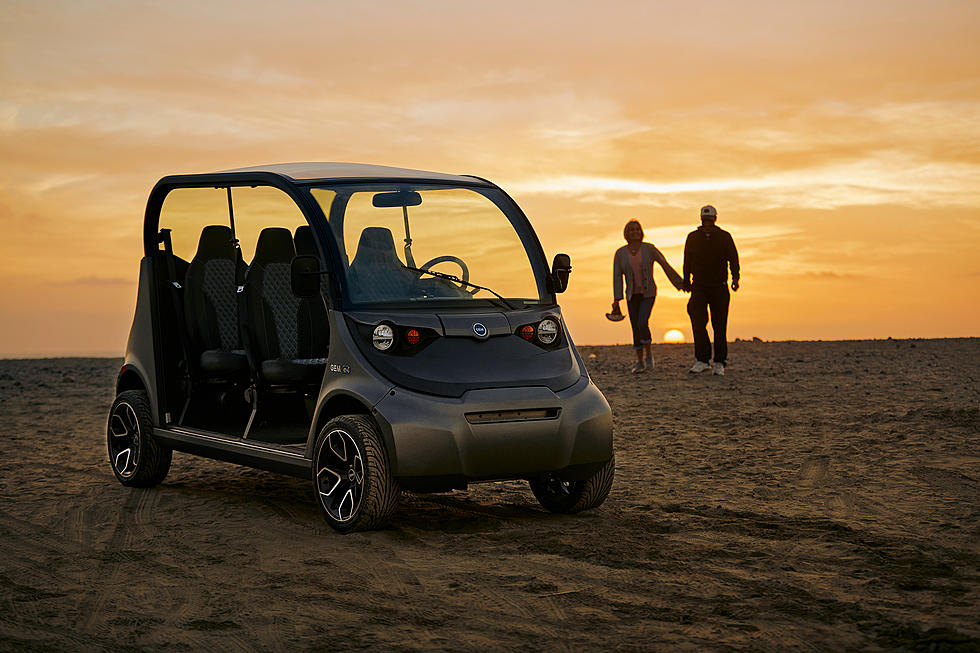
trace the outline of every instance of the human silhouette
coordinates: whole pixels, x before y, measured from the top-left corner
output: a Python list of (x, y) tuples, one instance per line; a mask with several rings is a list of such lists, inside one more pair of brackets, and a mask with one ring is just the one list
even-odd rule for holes
[(625, 280), (625, 294), (632, 331), (636, 362), (631, 371), (637, 374), (653, 367), (651, 344), (652, 340), (648, 322), (656, 299), (657, 289), (653, 274), (653, 263), (659, 263), (673, 285), (679, 290), (683, 286), (681, 276), (672, 268), (663, 255), (653, 244), (643, 242), (644, 233), (641, 224), (633, 218), (626, 223), (623, 233), (627, 243), (615, 252), (613, 263), (613, 287), (614, 299), (612, 312), (608, 317), (622, 315), (618, 303), (624, 298), (623, 285)]
[[(724, 375), (727, 362), (727, 323), (730, 301), (728, 286), (728, 269), (731, 268), (731, 289), (736, 292), (739, 288), (740, 268), (737, 250), (732, 235), (716, 226), (717, 212), (713, 206), (705, 205), (700, 212), (702, 225), (688, 235), (685, 244), (683, 269), (685, 289), (691, 292), (687, 310), (691, 320), (696, 360), (689, 372), (698, 373), (711, 369), (715, 375)], [(706, 328), (709, 320), (709, 309), (714, 336), (714, 354), (712, 363), (712, 344)]]

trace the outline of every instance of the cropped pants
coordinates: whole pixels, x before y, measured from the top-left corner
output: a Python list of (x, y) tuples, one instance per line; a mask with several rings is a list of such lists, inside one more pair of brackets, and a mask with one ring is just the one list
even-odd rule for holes
[(627, 300), (628, 314), (632, 330), (633, 342), (634, 349), (642, 349), (643, 345), (650, 344), (652, 340), (651, 334), (648, 322), (655, 302), (655, 295), (652, 297), (646, 297), (642, 294), (635, 294)]

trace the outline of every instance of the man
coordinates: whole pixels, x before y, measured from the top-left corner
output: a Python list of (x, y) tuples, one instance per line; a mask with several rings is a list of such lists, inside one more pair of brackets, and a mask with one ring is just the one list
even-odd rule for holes
[[(731, 284), (732, 292), (739, 289), (740, 269), (737, 251), (731, 235), (716, 226), (717, 212), (712, 205), (703, 206), (700, 213), (702, 226), (688, 235), (685, 244), (683, 269), (684, 289), (692, 292), (687, 307), (692, 325), (696, 361), (689, 372), (698, 373), (711, 369), (715, 375), (724, 375), (727, 356), (727, 322), (730, 299), (728, 288), (728, 269), (730, 265), (732, 279)], [(712, 344), (706, 329), (709, 319), (709, 308), (714, 335), (714, 354), (712, 365)]]

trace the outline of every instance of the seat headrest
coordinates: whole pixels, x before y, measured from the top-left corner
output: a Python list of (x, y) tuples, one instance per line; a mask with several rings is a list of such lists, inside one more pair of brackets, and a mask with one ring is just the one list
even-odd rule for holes
[(277, 262), (290, 263), (295, 256), (295, 250), (291, 233), (288, 229), (281, 227), (268, 227), (261, 231), (257, 242), (252, 264), (258, 263), (263, 264)]
[(357, 254), (363, 253), (376, 255), (390, 253), (395, 256), (395, 249), (393, 235), (389, 229), (382, 227), (367, 227), (361, 233), (358, 244)]
[(318, 256), (318, 252), (310, 225), (302, 225), (297, 227), (294, 236), (294, 244), (297, 255)]
[(236, 253), (233, 241), (231, 229), (227, 226), (221, 225), (210, 225), (204, 227), (201, 233), (197, 251), (195, 258), (203, 257), (208, 258), (227, 258), (232, 259), (236, 258)]

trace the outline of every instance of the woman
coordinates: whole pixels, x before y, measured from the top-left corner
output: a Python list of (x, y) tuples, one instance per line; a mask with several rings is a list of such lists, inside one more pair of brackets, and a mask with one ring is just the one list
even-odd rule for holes
[(631, 219), (625, 225), (623, 234), (627, 244), (615, 251), (613, 263), (613, 288), (614, 294), (613, 313), (622, 315), (618, 304), (623, 298), (623, 281), (625, 277), (625, 294), (637, 360), (632, 369), (633, 374), (652, 368), (651, 335), (648, 322), (655, 302), (657, 290), (653, 275), (653, 262), (659, 263), (674, 287), (680, 291), (683, 284), (682, 278), (670, 265), (660, 251), (652, 244), (643, 242), (644, 231), (637, 219)]

